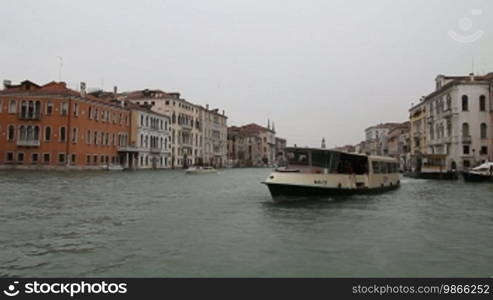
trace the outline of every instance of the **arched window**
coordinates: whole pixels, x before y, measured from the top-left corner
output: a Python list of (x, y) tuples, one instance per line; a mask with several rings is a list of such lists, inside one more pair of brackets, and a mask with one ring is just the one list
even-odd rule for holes
[(149, 126), (149, 118), (147, 115), (146, 118), (145, 126)]
[(45, 141), (50, 141), (51, 139), (52, 130), (50, 126), (46, 126), (48, 127), (45, 127)]
[(35, 104), (35, 115), (38, 116), (39, 116), (39, 115), (41, 112), (41, 103), (40, 101), (36, 101)]
[(16, 100), (10, 100), (9, 105), (9, 113), (16, 113), (17, 111), (17, 105)]
[(485, 123), (481, 123), (480, 128), (480, 133), (481, 139), (486, 139), (487, 137), (487, 125)]
[(465, 137), (466, 137), (470, 136), (469, 131), (469, 124), (467, 123), (463, 123), (462, 126), (462, 136)]
[(34, 116), (34, 105), (33, 101), (29, 101), (28, 104), (28, 118), (33, 118)]
[(144, 126), (144, 117), (145, 116), (141, 115), (141, 126)]
[(144, 137), (142, 133), (140, 136), (140, 147), (143, 148), (144, 146)]
[(467, 95), (463, 95), (462, 98), (462, 111), (468, 111), (468, 97)]
[(49, 101), (46, 106), (46, 113), (47, 115), (51, 115), (53, 111), (53, 103), (50, 101)]
[(479, 105), (480, 107), (479, 106), (480, 111), (486, 111), (486, 97), (483, 95), (481, 95), (479, 99)]
[(8, 140), (12, 141), (13, 139), (14, 141), (15, 133), (15, 129), (14, 125), (9, 125), (8, 130)]
[(63, 125), (61, 128), (60, 126), (60, 142), (65, 142), (66, 140), (66, 129)]
[(21, 116), (25, 118), (26, 116), (27, 118), (27, 103), (24, 99), (22, 102), (21, 100)]
[(33, 130), (32, 126), (28, 126), (27, 129), (27, 140), (33, 140)]
[(26, 140), (26, 127), (24, 126), (20, 126), (19, 131), (19, 140)]
[(38, 141), (39, 139), (39, 126), (35, 126), (34, 129), (34, 140)]

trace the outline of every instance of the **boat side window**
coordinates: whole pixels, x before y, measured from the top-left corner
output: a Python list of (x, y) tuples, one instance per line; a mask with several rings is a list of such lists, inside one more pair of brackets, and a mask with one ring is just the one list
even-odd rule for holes
[(375, 174), (379, 174), (380, 172), (380, 166), (378, 161), (372, 161), (372, 165), (373, 173)]
[(379, 162), (380, 166), (380, 169), (381, 173), (388, 173), (387, 167), (387, 163), (383, 162)]
[(366, 156), (353, 155), (349, 155), (344, 153), (341, 153), (337, 163), (337, 173), (342, 174), (356, 174), (360, 175), (368, 173), (368, 160)]
[(309, 163), (308, 156), (308, 152), (288, 152), (287, 155), (289, 163), (289, 165), (308, 165)]
[(313, 151), (311, 152), (312, 158), (312, 166), (317, 167), (324, 168), (328, 168), (330, 162), (331, 154), (330, 152), (324, 151)]

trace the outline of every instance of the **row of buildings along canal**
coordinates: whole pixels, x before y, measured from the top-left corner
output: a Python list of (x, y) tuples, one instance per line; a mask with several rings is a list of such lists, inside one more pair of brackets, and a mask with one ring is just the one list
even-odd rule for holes
[(132, 169), (167, 168), (182, 168), (194, 165), (220, 167), (237, 166), (272, 166), (283, 153), (287, 140), (275, 136), (274, 124), (264, 127), (254, 123), (241, 126), (229, 126), (225, 111), (196, 104), (181, 98), (180, 94), (148, 89), (118, 93), (117, 88), (110, 92), (99, 90), (87, 93), (85, 83), (80, 83), (80, 89), (70, 89), (65, 82), (50, 82), (42, 86), (27, 80), (15, 85), (6, 80), (0, 94), (0, 169), (97, 169), (115, 166)]
[(412, 171), (423, 157), (437, 157), (441, 160), (440, 167), (448, 171), (465, 171), (486, 161), (493, 161), (493, 73), (479, 76), (472, 73), (466, 76), (454, 76), (438, 75), (435, 80), (435, 90), (412, 104), (409, 110), (409, 121), (394, 123), (382, 123), (365, 128), (365, 140), (355, 145), (347, 145), (336, 148), (344, 151), (391, 156), (399, 160), (401, 169), (405, 171)]

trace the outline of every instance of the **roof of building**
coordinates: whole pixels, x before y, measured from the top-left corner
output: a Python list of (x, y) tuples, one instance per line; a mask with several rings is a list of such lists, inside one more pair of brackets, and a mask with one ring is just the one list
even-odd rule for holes
[(369, 127), (365, 129), (365, 131), (373, 128), (382, 129), (390, 129), (400, 125), (402, 123), (393, 122), (390, 122), (386, 123), (382, 123), (375, 125)]
[(419, 103), (413, 106), (408, 110), (410, 111), (421, 105), (426, 102), (426, 100), (430, 99), (440, 94), (451, 87), (459, 84), (472, 83), (485, 83), (489, 81), (493, 81), (493, 71), (485, 75), (477, 75), (471, 74), (467, 76), (457, 76), (443, 75), (441, 74), (436, 77), (441, 77), (445, 79), (451, 80), (439, 88), (427, 95), (421, 98)]
[(68, 88), (67, 87), (65, 82), (58, 82), (52, 81), (44, 85), (39, 85), (28, 80), (26, 80), (17, 85), (8, 85), (4, 89), (0, 91), (0, 95), (13, 95), (18, 94), (32, 96), (42, 95), (59, 96), (70, 96), (83, 98), (90, 101), (97, 102), (108, 105), (117, 106), (122, 106), (117, 103), (112, 102), (106, 99), (99, 98), (87, 93), (84, 96), (80, 91), (76, 91)]

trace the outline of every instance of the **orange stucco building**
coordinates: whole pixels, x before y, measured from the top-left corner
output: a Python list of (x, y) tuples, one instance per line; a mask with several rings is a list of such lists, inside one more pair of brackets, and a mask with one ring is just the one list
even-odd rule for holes
[(73, 168), (88, 169), (99, 168), (103, 165), (120, 164), (125, 164), (126, 153), (117, 151), (127, 146), (131, 120), (130, 111), (118, 102), (105, 100), (86, 94), (83, 87), (80, 92), (66, 88), (65, 82), (51, 82), (41, 86), (29, 81), (24, 81), (18, 85), (6, 84), (0, 92), (0, 168)]

